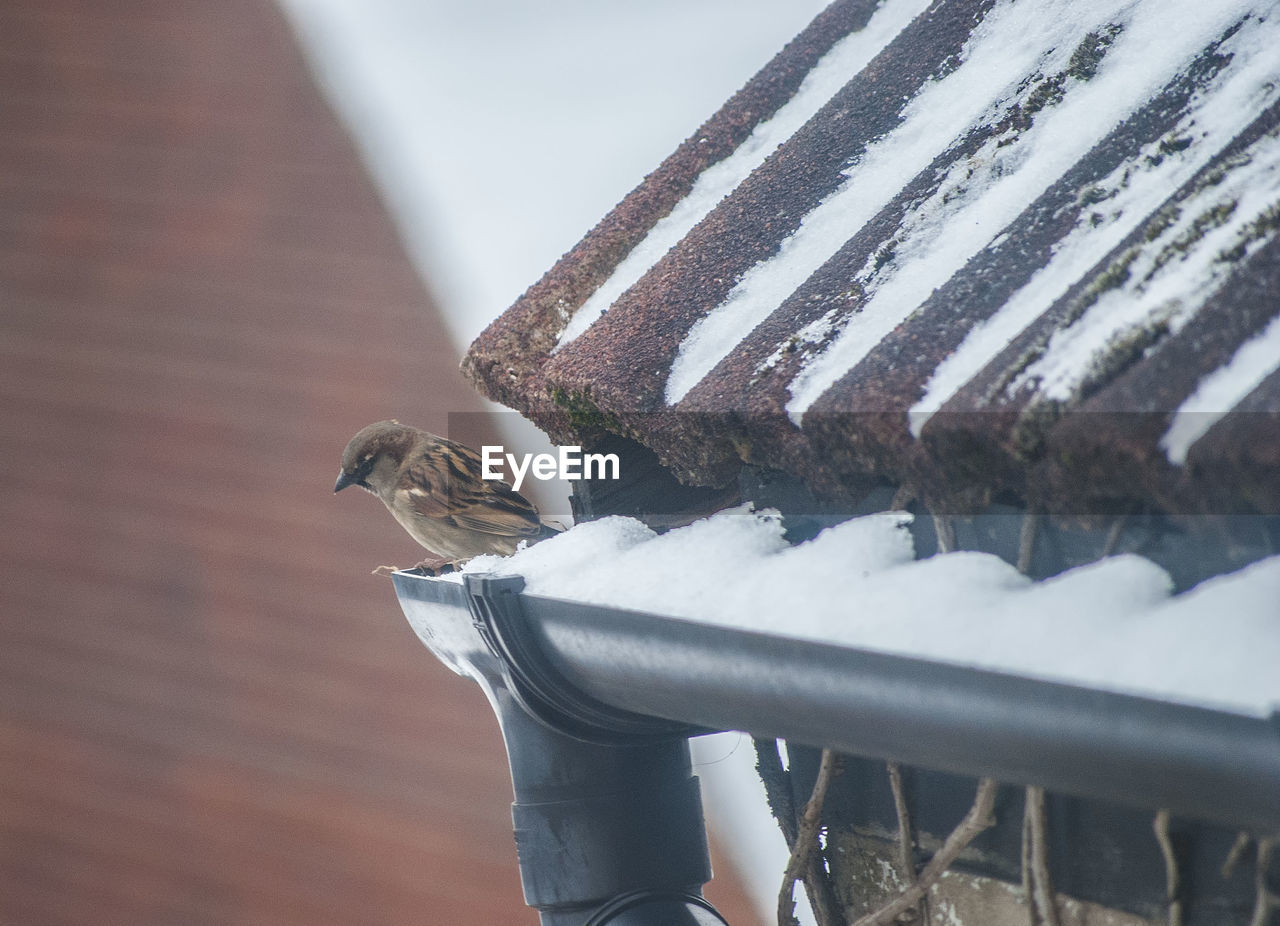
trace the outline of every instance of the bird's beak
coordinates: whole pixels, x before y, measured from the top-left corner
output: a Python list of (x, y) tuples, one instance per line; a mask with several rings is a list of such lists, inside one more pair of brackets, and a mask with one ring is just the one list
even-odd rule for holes
[(345, 488), (352, 485), (358, 484), (358, 480), (354, 474), (341, 471), (337, 480), (334, 489), (335, 494)]

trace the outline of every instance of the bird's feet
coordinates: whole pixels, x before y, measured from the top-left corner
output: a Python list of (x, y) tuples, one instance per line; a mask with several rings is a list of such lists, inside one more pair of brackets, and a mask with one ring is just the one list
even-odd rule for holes
[(413, 568), (428, 576), (439, 576), (456, 571), (459, 563), (440, 557), (433, 557), (420, 562)]
[(407, 570), (403, 570), (399, 567), (384, 565), (376, 567), (371, 574), (382, 577), (386, 577), (400, 571), (417, 571), (426, 576), (432, 577), (439, 576), (456, 571), (459, 565), (457, 561), (447, 559), (443, 557), (436, 556), (424, 560)]

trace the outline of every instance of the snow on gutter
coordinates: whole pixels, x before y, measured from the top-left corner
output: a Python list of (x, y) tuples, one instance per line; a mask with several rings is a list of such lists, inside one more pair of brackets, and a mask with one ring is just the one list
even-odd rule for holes
[[(633, 518), (611, 517), (587, 523), (508, 558), (478, 557), (465, 571), (523, 576), (529, 594), (731, 627), (773, 636), (911, 657), (1264, 718), (1280, 707), (1280, 630), (1275, 621), (1280, 593), (1280, 556), (1269, 557), (1231, 574), (1214, 577), (1175, 597), (1168, 573), (1137, 555), (1116, 555), (1035, 583), (991, 553), (958, 552), (916, 560), (907, 513), (885, 513), (857, 518), (829, 528), (807, 543), (788, 545), (777, 513), (733, 509), (659, 536)], [(679, 581), (654, 581), (659, 576), (679, 577)]]
[[(397, 573), (396, 588), (410, 623), (432, 649), (466, 649), (457, 641), (477, 632), (491, 641), (518, 634), (520, 646), (499, 649), (537, 655), (540, 684), (577, 716), (609, 718), (612, 710), (631, 726), (647, 717), (712, 729), (732, 729), (967, 775), (979, 775), (1241, 827), (1280, 828), (1280, 735), (1274, 627), (1274, 603), (1280, 595), (1280, 558), (1271, 558), (1171, 599), (1161, 570), (1135, 557), (1119, 557), (1034, 586), (997, 560), (980, 554), (948, 554), (912, 563), (902, 515), (874, 515), (833, 528), (813, 542), (789, 549), (769, 516), (727, 514), (657, 538), (629, 519), (603, 518), (505, 560), (475, 560), (466, 574), (441, 580)], [(487, 606), (443, 620), (435, 601), (500, 595), (517, 599), (517, 613), (497, 627)], [(1142, 661), (1162, 667), (1141, 679), (1132, 672)], [(476, 571), (500, 567), (508, 577)], [(676, 573), (682, 581), (652, 581)]]

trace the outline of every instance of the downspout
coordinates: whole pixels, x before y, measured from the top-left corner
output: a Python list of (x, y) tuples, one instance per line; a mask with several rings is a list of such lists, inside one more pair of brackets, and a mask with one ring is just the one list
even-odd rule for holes
[[(696, 781), (689, 772), (687, 736), (727, 729), (1014, 784), (1036, 784), (1051, 791), (1172, 813), (1251, 831), (1280, 833), (1280, 712), (1262, 718), (690, 621), (525, 595), (520, 577), (463, 576), (463, 584), (401, 572), (393, 577), (401, 605), (418, 635), (448, 665), (484, 686), (503, 726), (515, 788), (517, 841), (527, 900), (542, 912), (544, 925), (724, 922), (695, 893), (709, 875)], [(637, 893), (685, 904), (683, 920), (630, 908), (638, 918), (599, 919), (583, 913)]]
[(725, 921), (699, 893), (711, 874), (697, 778), (692, 774), (687, 725), (632, 715), (586, 701), (580, 706), (546, 697), (521, 679), (538, 658), (495, 638), (489, 628), (496, 626), (495, 610), (519, 605), (514, 594), (477, 595), (459, 585), (397, 572), (394, 581), (403, 606), (418, 635), (447, 666), (481, 684), (497, 716), (507, 750), (514, 790), (513, 817), (516, 845), (526, 903), (539, 910), (542, 926), (724, 926)]

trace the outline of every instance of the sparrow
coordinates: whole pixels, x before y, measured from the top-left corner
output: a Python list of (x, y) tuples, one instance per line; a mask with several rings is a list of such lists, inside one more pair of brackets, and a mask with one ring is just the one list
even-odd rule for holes
[(377, 496), (406, 531), (435, 557), (417, 565), (431, 572), (447, 571), (480, 554), (511, 555), (523, 540), (532, 543), (559, 532), (541, 522), (534, 505), (501, 480), (484, 480), (481, 456), (466, 446), (394, 420), (384, 420), (365, 427), (352, 438), (344, 450), (334, 493), (354, 484)]

